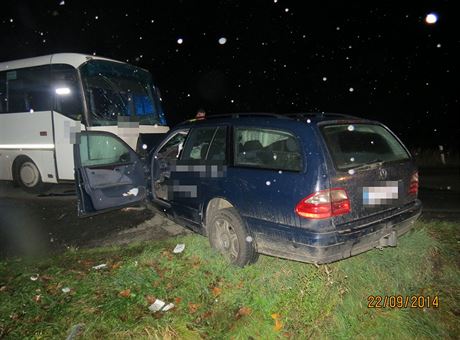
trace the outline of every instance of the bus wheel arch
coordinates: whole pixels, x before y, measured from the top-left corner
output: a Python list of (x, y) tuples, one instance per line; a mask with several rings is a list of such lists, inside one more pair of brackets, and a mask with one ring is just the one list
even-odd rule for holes
[(33, 160), (27, 156), (21, 155), (16, 157), (13, 163), (12, 169), (13, 179), (14, 183), (19, 186), (25, 191), (31, 193), (41, 193), (45, 192), (49, 189), (51, 185), (42, 181), (42, 177), (40, 172), (37, 166)]

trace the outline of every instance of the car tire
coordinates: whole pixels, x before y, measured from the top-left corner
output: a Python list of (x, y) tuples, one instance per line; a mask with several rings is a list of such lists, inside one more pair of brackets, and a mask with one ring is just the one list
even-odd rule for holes
[(36, 165), (29, 157), (25, 156), (21, 156), (15, 160), (13, 172), (14, 176), (14, 180), (24, 191), (35, 194), (39, 193), (43, 193), (47, 191), (52, 185), (48, 183), (43, 183), (39, 169)]
[(256, 262), (258, 258), (258, 254), (256, 250), (255, 241), (248, 231), (240, 216), (234, 208), (228, 208), (224, 209), (221, 209), (211, 216), (209, 226), (207, 226), (208, 232), (208, 236), (211, 247), (215, 249), (225, 256), (232, 264), (242, 267)]

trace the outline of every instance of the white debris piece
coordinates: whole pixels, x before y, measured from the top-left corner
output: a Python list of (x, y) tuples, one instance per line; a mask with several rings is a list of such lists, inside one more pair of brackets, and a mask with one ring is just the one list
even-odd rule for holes
[(165, 302), (161, 300), (157, 299), (156, 299), (154, 303), (148, 307), (149, 310), (153, 312), (155, 312), (159, 311), (165, 306)]
[(35, 274), (37, 275), (32, 275), (30, 278), (30, 280), (34, 281), (38, 280), (39, 276), (39, 274)]
[(101, 264), (91, 267), (96, 270), (103, 269), (107, 267), (107, 264), (103, 263), (105, 264)]
[(68, 293), (72, 290), (68, 287), (65, 287), (61, 289), (63, 293)]
[(178, 253), (182, 253), (183, 252), (185, 248), (185, 244), (177, 244), (173, 250), (173, 253), (178, 254)]
[(130, 196), (137, 196), (139, 192), (139, 189), (137, 188), (133, 188), (128, 191), (129, 192), (123, 193), (124, 198), (125, 197)]
[(169, 310), (170, 310), (176, 306), (172, 303), (170, 303), (168, 304), (167, 305), (163, 307), (162, 311), (165, 312)]
[(153, 312), (157, 312), (160, 311), (165, 312), (170, 310), (176, 306), (172, 303), (167, 304), (163, 301), (158, 299), (156, 299), (154, 303), (148, 307), (149, 310)]

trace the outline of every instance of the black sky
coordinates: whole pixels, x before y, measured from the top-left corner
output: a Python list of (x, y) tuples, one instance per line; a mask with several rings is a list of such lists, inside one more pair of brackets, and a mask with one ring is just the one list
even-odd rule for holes
[[(150, 69), (162, 91), (167, 116), (171, 125), (192, 116), (200, 106), (210, 113), (264, 111), (283, 113), (320, 111), (346, 113), (379, 120), (387, 124), (411, 146), (447, 144), (458, 148), (460, 100), (458, 64), (460, 45), (458, 13), (454, 1), (291, 1), (287, 0), (227, 1), (95, 1), (57, 0), (53, 1), (6, 1), (0, 13), (0, 61), (60, 52), (77, 52), (98, 55), (129, 62)], [(437, 13), (438, 21), (430, 25), (425, 22), (426, 14)], [(218, 42), (221, 38), (227, 39), (223, 45)]]

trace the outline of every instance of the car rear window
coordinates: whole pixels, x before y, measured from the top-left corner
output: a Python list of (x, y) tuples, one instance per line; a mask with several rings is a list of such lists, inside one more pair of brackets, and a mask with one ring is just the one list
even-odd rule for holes
[(321, 130), (332, 158), (337, 169), (342, 170), (350, 169), (375, 162), (388, 162), (392, 161), (405, 160), (410, 158), (409, 154), (401, 144), (387, 129), (380, 125), (374, 124), (339, 124), (323, 126)]

